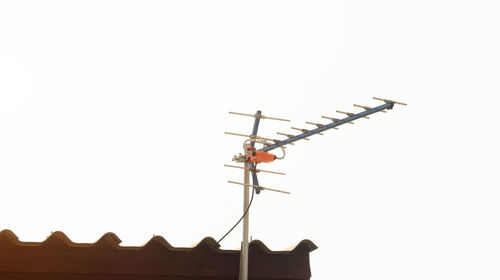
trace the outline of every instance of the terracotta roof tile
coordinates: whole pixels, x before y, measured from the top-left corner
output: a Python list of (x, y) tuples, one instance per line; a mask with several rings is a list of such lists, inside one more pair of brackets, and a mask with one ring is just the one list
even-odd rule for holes
[[(50, 279), (150, 279), (181, 279), (185, 280), (196, 279), (238, 279), (239, 263), (239, 250), (222, 250), (213, 238), (207, 237), (203, 239), (193, 247), (187, 248), (172, 247), (162, 236), (154, 236), (143, 246), (138, 247), (128, 246), (120, 246), (121, 240), (113, 233), (107, 233), (94, 243), (73, 243), (63, 232), (55, 231), (44, 242), (21, 242), (11, 230), (2, 230), (0, 234), (0, 278), (13, 279), (23, 279), (28, 276), (33, 279), (37, 278)], [(262, 242), (257, 239), (249, 243), (249, 279), (309, 279), (311, 275), (309, 263), (309, 253), (317, 248), (310, 240), (304, 240), (287, 250), (283, 251), (272, 251)]]

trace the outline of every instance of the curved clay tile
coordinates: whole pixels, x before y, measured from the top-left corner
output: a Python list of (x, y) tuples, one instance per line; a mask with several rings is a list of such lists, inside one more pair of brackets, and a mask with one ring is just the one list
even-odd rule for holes
[(258, 250), (263, 252), (267, 254), (288, 254), (294, 252), (298, 250), (308, 252), (314, 251), (317, 247), (313, 242), (307, 239), (305, 239), (295, 245), (288, 248), (282, 251), (273, 251), (268, 248), (262, 241), (258, 240), (254, 240), (249, 243), (249, 250)]
[(272, 251), (261, 241), (256, 239), (257, 240), (252, 240), (249, 244), (249, 250), (258, 250), (268, 254), (272, 253), (276, 253)]
[(201, 241), (197, 243), (192, 246), (192, 249), (196, 250), (202, 248), (209, 248), (215, 251), (216, 250), (220, 248), (220, 246), (214, 238), (210, 237), (206, 237), (201, 240)]
[(142, 250), (160, 249), (164, 250), (164, 249), (172, 251), (174, 250), (178, 250), (178, 248), (174, 248), (161, 236), (154, 235), (143, 247), (142, 245)]
[(41, 244), (42, 246), (53, 247), (51, 246), (62, 247), (74, 246), (78, 244), (72, 242), (63, 232), (59, 231), (55, 231), (44, 241)]
[(109, 232), (105, 234), (98, 240), (92, 245), (95, 247), (105, 247), (118, 248), (120, 243), (122, 242), (120, 238), (115, 234), (111, 232)]
[(9, 244), (15, 244), (19, 243), (19, 239), (18, 238), (11, 230), (5, 229), (1, 231), (0, 232), (0, 244), (8, 243)]
[(308, 239), (305, 239), (303, 240), (297, 244), (286, 249), (287, 250), (289, 251), (304, 250), (308, 252), (310, 252), (315, 250), (318, 248), (312, 241)]

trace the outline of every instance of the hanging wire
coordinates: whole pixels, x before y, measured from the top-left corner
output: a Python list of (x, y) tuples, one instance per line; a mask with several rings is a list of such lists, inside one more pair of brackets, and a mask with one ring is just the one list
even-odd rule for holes
[(255, 190), (256, 189), (252, 188), (252, 193), (251, 198), (249, 204), (247, 208), (243, 214), (242, 216), (230, 230), (221, 238), (217, 242), (218, 245), (220, 245), (220, 243), (229, 233), (233, 231), (236, 226), (242, 221), (247, 214), (253, 201)]

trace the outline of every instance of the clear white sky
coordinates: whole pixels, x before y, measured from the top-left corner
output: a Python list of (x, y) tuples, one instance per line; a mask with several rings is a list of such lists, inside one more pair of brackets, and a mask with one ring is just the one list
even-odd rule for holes
[[(42, 241), (53, 231), (63, 230), (74, 242), (93, 242), (106, 232), (113, 231), (128, 245), (142, 245), (155, 234), (164, 236), (173, 246), (190, 246), (206, 236), (221, 237), (241, 215), (242, 187), (225, 183), (229, 179), (242, 181), (242, 172), (223, 167), (240, 149), (243, 138), (223, 135), (224, 131), (250, 133), (253, 122), (250, 118), (227, 115), (229, 110), (252, 113), (259, 109), (268, 115), (291, 119), (294, 126), (305, 126), (304, 121), (321, 121), (320, 115), (336, 116), (335, 109), (357, 111), (351, 104), (379, 105), (372, 95), (410, 103), (385, 114), (380, 114), (288, 148), (287, 159), (260, 167), (288, 173), (284, 176), (261, 174), (261, 185), (292, 191), (291, 196), (265, 192), (255, 198), (250, 218), (251, 235), (277, 251), (309, 238), (320, 248), (311, 253), (312, 279), (500, 279), (499, 128), (500, 23), (498, 1), (340, 1), (0, 1), (0, 229), (12, 229), (23, 241)], [(276, 131), (291, 132), (287, 123), (262, 120), (260, 135), (274, 137)], [(241, 227), (222, 242), (222, 248), (237, 248), (241, 239)]]

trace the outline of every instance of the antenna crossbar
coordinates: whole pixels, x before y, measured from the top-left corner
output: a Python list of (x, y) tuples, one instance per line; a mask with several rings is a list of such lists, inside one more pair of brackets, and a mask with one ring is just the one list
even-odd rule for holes
[[(331, 120), (335, 122), (339, 121), (340, 120), (339, 118), (335, 118), (326, 116), (321, 116), (321, 118), (323, 118)], [(354, 122), (347, 122), (350, 124), (354, 124)]]
[(262, 119), (268, 119), (281, 121), (290, 122), (290, 120), (281, 118), (272, 117), (266, 116), (259, 114), (248, 114), (244, 113), (232, 112), (230, 110), (229, 114), (234, 114), (239, 115), (252, 117)]
[[(238, 133), (230, 132), (223, 132), (226, 134), (230, 135), (246, 137), (252, 140), (261, 140), (268, 141), (276, 143), (280, 142), (281, 140), (269, 138), (259, 136), (255, 135), (250, 135)], [(292, 144), (293, 146), (293, 143)]]
[[(355, 116), (353, 115), (357, 115), (355, 113), (340, 111), (341, 110), (336, 110), (337, 113), (340, 113), (348, 115), (350, 117)], [(369, 117), (365, 116), (361, 116), (364, 118), (369, 119)]]
[(255, 135), (250, 135), (237, 133), (231, 132), (224, 132), (225, 134), (237, 136), (247, 137), (251, 139), (262, 139), (262, 137)]
[(254, 168), (256, 169), (252, 169), (239, 166), (229, 165), (226, 164), (223, 166), (228, 167), (243, 169), (249, 170), (253, 171), (254, 170), (257, 172), (262, 172), (274, 174), (281, 175), (285, 175), (285, 173), (272, 171), (265, 170)]
[[(282, 135), (288, 137), (288, 138), (292, 138), (296, 136), (295, 135), (282, 133), (281, 132), (277, 132), (278, 135)], [(308, 138), (303, 138), (303, 140), (311, 140)], [(295, 144), (291, 142), (289, 143), (287, 144)]]
[(385, 102), (386, 103), (391, 103), (400, 105), (407, 106), (407, 103), (405, 103), (394, 101), (389, 99), (385, 99), (376, 97), (373, 97), (373, 99)]
[[(306, 124), (315, 125), (317, 127), (322, 127), (325, 125), (320, 123), (306, 122)], [(337, 127), (333, 127), (335, 129), (339, 129)]]
[[(372, 109), (372, 107), (366, 106), (355, 104), (354, 105), (355, 107), (364, 108), (362, 109), (368, 110)], [(387, 113), (387, 111), (385, 110), (383, 110), (379, 112)]]
[[(305, 133), (311, 130), (294, 127), (291, 127), (291, 129), (297, 130), (302, 132)], [(316, 134), (323, 135), (322, 133), (318, 133)]]
[(267, 190), (281, 193), (290, 194), (291, 194), (290, 192), (274, 189), (261, 186), (257, 186), (249, 184), (239, 183), (241, 182), (230, 181), (228, 180), (229, 183), (241, 185), (250, 187), (261, 190)]

